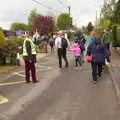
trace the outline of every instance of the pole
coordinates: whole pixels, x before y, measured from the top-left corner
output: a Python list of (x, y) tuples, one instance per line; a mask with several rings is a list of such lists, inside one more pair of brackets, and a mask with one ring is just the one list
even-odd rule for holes
[(68, 6), (68, 13), (70, 18), (69, 23), (69, 30), (71, 27), (71, 6)]
[(96, 29), (97, 27), (97, 9), (96, 11)]
[(70, 17), (71, 15), (71, 6), (68, 6), (68, 11)]

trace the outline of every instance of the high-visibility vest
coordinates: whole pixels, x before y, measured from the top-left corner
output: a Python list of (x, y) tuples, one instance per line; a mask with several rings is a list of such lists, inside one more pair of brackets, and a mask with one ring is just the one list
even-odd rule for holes
[(27, 38), (24, 40), (23, 47), (23, 56), (28, 56), (28, 55), (26, 47), (26, 42), (29, 41), (31, 45), (31, 47), (32, 55), (36, 55), (36, 49), (35, 45), (31, 39)]

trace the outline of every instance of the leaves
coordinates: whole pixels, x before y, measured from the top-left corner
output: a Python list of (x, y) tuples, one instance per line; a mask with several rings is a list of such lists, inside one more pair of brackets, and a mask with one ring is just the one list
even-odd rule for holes
[(32, 30), (32, 28), (34, 21), (35, 17), (36, 17), (40, 14), (38, 14), (36, 9), (32, 9), (34, 10), (31, 10), (31, 12), (28, 18), (28, 22), (29, 30)]
[(3, 48), (5, 43), (4, 34), (2, 28), (0, 28), (0, 48)]
[(89, 34), (93, 29), (94, 28), (91, 22), (89, 22), (87, 28)]
[(70, 14), (64, 13), (60, 15), (57, 20), (57, 26), (59, 29), (60, 30), (66, 30), (70, 28), (71, 25), (72, 27), (72, 18), (68, 15)]
[(120, 24), (120, 0), (119, 0), (115, 6), (115, 8), (113, 18), (113, 22), (119, 24)]
[(18, 30), (22, 30), (27, 31), (28, 29), (28, 25), (27, 25), (23, 23), (13, 23), (12, 22), (11, 27), (10, 29), (14, 31)]
[(35, 17), (33, 25), (33, 31), (36, 31), (36, 29), (39, 33), (46, 34), (53, 32), (55, 30), (55, 26), (54, 19), (52, 17), (48, 16), (42, 16), (38, 15), (40, 16)]

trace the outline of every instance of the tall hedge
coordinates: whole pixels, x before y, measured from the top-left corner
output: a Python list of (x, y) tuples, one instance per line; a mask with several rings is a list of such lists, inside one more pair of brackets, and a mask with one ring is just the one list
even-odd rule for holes
[(120, 47), (120, 26), (116, 25), (115, 24), (112, 28), (112, 33), (113, 37), (112, 42), (113, 47)]

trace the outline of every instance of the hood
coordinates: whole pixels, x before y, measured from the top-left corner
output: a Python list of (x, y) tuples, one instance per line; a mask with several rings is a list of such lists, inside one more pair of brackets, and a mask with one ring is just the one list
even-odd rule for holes
[(79, 48), (79, 47), (78, 43), (74, 43), (73, 47), (75, 48)]
[(97, 39), (94, 41), (95, 45), (101, 44), (101, 40), (99, 39)]

